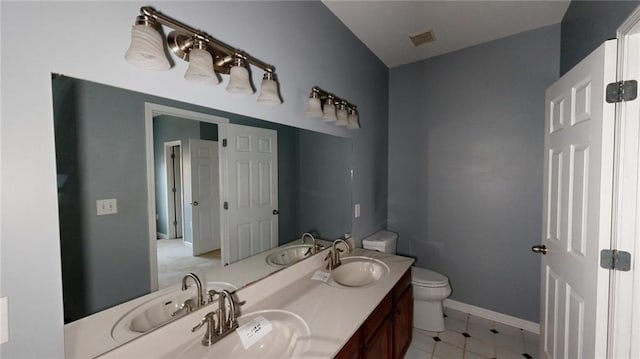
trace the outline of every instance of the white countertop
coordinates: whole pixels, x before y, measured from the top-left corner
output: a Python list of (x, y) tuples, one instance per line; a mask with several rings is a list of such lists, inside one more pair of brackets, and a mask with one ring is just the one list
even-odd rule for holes
[[(161, 296), (180, 290), (180, 282), (176, 284), (145, 295), (78, 320), (65, 325), (64, 329), (65, 335), (65, 357), (70, 358), (84, 358), (95, 357), (122, 344), (114, 340), (111, 335), (112, 328), (119, 319), (138, 306)], [(218, 281), (230, 283), (239, 288), (246, 286), (282, 269), (266, 264), (266, 258), (269, 254), (286, 246), (300, 244), (302, 240), (294, 240), (283, 245), (231, 264), (225, 267), (219, 267), (213, 268), (200, 278), (204, 284), (211, 281)], [(319, 239), (318, 243), (326, 247), (331, 245), (330, 241)]]
[[(266, 309), (283, 309), (299, 315), (309, 326), (310, 336), (305, 344), (305, 351), (299, 355), (304, 358), (332, 358), (358, 329), (411, 265), (414, 259), (357, 248), (347, 256), (365, 256), (382, 260), (389, 268), (389, 273), (370, 286), (355, 288), (336, 287), (320, 281), (311, 280), (312, 274), (317, 270), (324, 269), (323, 253), (293, 265), (262, 280), (237, 291), (238, 301), (248, 301), (240, 310), (245, 313)], [(157, 358), (165, 356), (175, 350), (178, 346), (202, 337), (203, 331), (192, 333), (191, 329), (207, 313), (217, 308), (208, 306), (200, 309), (165, 326), (105, 354), (102, 358)], [(209, 350), (219, 358), (224, 358), (224, 353), (215, 353), (216, 349), (215, 343)]]

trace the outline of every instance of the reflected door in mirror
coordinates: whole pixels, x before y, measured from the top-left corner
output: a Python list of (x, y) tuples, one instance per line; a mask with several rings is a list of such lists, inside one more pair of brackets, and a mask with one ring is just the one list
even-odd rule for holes
[(228, 251), (223, 251), (224, 263), (231, 263), (278, 246), (278, 217), (274, 212), (278, 207), (277, 132), (273, 130), (253, 127), (230, 124), (228, 128), (228, 140), (229, 196), (228, 202), (229, 224)]

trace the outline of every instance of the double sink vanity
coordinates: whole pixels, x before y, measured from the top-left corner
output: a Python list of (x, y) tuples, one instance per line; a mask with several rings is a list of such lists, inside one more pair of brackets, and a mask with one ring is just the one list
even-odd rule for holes
[[(412, 303), (410, 269), (414, 259), (357, 248), (348, 252), (343, 245), (331, 246), (331, 242), (319, 241), (325, 248), (313, 256), (308, 245), (296, 243), (269, 251), (262, 256), (252, 257), (250, 263), (237, 262), (231, 265), (245, 265), (245, 271), (234, 270), (238, 274), (271, 269), (278, 264), (284, 268), (235, 291), (233, 280), (228, 283), (202, 281), (203, 301), (212, 303), (205, 306), (195, 306), (191, 312), (172, 319), (170, 315), (184, 309), (184, 303), (197, 297), (195, 286), (187, 286), (185, 290), (173, 287), (130, 303), (109, 318), (103, 316), (104, 330), (111, 330), (110, 337), (115, 341), (136, 338), (101, 355), (100, 358), (366, 358), (399, 358), (405, 353), (411, 339)], [(75, 344), (76, 353), (67, 353), (68, 357), (95, 356), (92, 352), (91, 333), (83, 332), (79, 324), (74, 336), (75, 343), (66, 343), (68, 347)], [(169, 315), (170, 323), (150, 331), (154, 318)]]

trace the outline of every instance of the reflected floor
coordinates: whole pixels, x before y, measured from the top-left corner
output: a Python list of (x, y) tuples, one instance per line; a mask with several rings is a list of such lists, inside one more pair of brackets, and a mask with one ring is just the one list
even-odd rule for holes
[(413, 328), (413, 339), (404, 359), (485, 359), (489, 358), (510, 359), (538, 358), (538, 335), (524, 330), (447, 308), (445, 308), (445, 325), (447, 329), (443, 332), (430, 332)]
[(162, 239), (157, 241), (158, 277), (158, 285), (160, 289), (179, 283), (183, 276), (188, 273), (192, 272), (203, 278), (205, 273), (215, 266), (221, 266), (220, 254), (220, 250), (216, 250), (197, 256), (192, 256), (192, 247), (184, 244), (183, 239)]

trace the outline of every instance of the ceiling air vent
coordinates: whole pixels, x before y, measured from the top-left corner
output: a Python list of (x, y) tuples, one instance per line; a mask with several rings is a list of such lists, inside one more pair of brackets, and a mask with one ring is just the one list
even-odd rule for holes
[(416, 47), (423, 44), (435, 41), (435, 36), (432, 29), (427, 29), (429, 30), (420, 31), (420, 32), (409, 35), (409, 37), (413, 43)]

